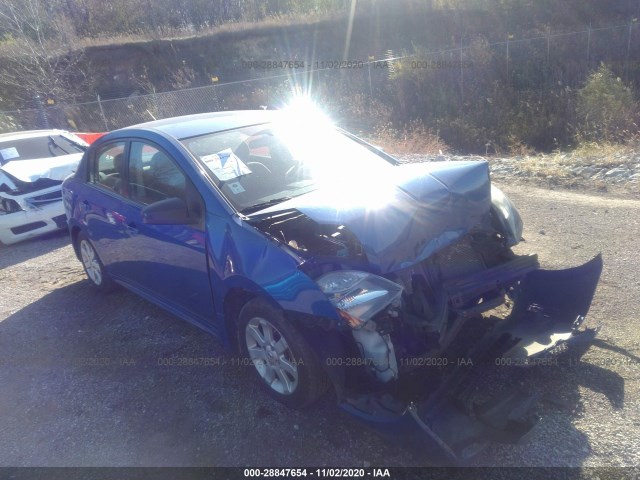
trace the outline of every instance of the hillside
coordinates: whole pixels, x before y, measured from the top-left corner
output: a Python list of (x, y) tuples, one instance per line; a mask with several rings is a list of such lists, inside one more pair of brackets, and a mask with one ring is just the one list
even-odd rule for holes
[[(56, 67), (32, 79), (32, 68), (14, 55), (19, 43), (5, 24), (0, 54), (6, 57), (0, 65), (0, 110), (30, 108), (35, 93), (60, 105), (103, 100), (225, 84), (216, 90), (211, 108), (255, 108), (260, 105), (279, 105), (294, 89), (307, 90), (337, 117), (357, 129), (395, 135), (417, 125), (459, 151), (488, 153), (517, 148), (550, 150), (575, 143), (581, 121), (577, 111), (579, 90), (602, 62), (629, 88), (636, 91), (640, 80), (640, 3), (623, 0), (503, 0), (359, 1), (350, 29), (349, 1), (339, 0), (241, 2), (224, 0), (216, 7), (194, 0), (169, 5), (165, 0), (120, 0), (105, 6), (96, 2), (70, 0), (47, 5), (53, 23), (57, 12), (65, 13), (65, 28), (57, 31), (74, 40), (72, 50), (62, 48), (53, 34), (48, 40), (57, 54)], [(111, 128), (127, 122), (126, 117), (105, 123)], [(52, 57), (33, 59), (50, 67)], [(636, 120), (637, 109), (628, 112), (630, 125)], [(74, 123), (86, 121), (74, 116)], [(270, 80), (245, 82), (257, 78)]]

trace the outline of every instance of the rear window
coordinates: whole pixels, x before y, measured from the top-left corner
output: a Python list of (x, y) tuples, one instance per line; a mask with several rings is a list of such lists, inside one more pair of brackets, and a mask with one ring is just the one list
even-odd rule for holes
[(4, 165), (10, 161), (25, 160), (55, 157), (71, 154), (82, 153), (85, 149), (60, 135), (50, 135), (41, 137), (27, 138), (0, 142), (0, 164)]

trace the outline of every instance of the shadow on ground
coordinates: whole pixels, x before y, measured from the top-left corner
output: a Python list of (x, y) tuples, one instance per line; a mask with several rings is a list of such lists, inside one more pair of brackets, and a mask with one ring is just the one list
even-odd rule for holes
[(85, 466), (246, 466), (309, 466), (362, 466), (364, 462), (421, 465), (420, 461), (399, 448), (390, 446), (359, 427), (356, 422), (339, 411), (330, 397), (306, 412), (292, 411), (272, 400), (255, 386), (252, 370), (226, 351), (215, 338), (124, 290), (105, 295), (95, 291), (86, 280), (59, 288), (0, 322), (0, 382), (3, 392), (0, 401), (3, 434), (0, 440), (0, 465)]
[[(106, 296), (94, 290), (86, 280), (58, 288), (0, 322), (0, 382), (3, 392), (0, 401), (3, 435), (0, 439), (0, 465), (89, 466), (351, 466), (423, 466), (426, 461), (379, 438), (339, 411), (330, 397), (306, 412), (292, 411), (273, 401), (256, 387), (251, 368), (223, 350), (218, 340), (122, 289)], [(531, 441), (542, 448), (527, 446), (493, 446), (474, 461), (474, 465), (495, 465), (495, 449), (503, 449), (498, 457), (512, 465), (581, 465), (591, 450), (586, 437), (572, 426), (572, 416), (580, 413), (580, 385), (606, 394), (615, 409), (624, 404), (624, 382), (615, 372), (585, 364), (569, 369), (528, 370), (521, 379), (557, 398), (544, 404), (544, 420), (533, 430)]]
[(70, 242), (69, 232), (65, 229), (63, 229), (16, 244), (10, 245), (0, 244), (0, 270), (29, 260), (47, 253), (61, 247), (67, 246)]

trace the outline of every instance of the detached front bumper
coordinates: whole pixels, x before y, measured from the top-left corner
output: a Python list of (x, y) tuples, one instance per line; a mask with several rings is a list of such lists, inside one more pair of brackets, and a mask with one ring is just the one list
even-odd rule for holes
[[(505, 387), (509, 381), (497, 386), (488, 380), (489, 371), (498, 369), (542, 365), (575, 365), (590, 346), (597, 333), (597, 329), (580, 329), (591, 304), (602, 269), (602, 259), (600, 255), (580, 267), (557, 271), (535, 270), (525, 275), (516, 289), (512, 312), (506, 319), (497, 319), (496, 325), (474, 344), (465, 355), (465, 359), (444, 374), (440, 383), (425, 397), (402, 403), (387, 394), (361, 395), (347, 399), (340, 406), (357, 418), (408, 447), (414, 447), (446, 464), (460, 464), (470, 459), (490, 441), (513, 443), (521, 441), (537, 422), (535, 408), (538, 402), (538, 395), (525, 392), (518, 387)], [(520, 369), (513, 368), (507, 376), (513, 378)], [(503, 369), (498, 376), (504, 380)]]
[(0, 210), (0, 242), (8, 245), (66, 227), (66, 217), (61, 197), (60, 185), (52, 188), (23, 195), (9, 195), (5, 193), (0, 193), (0, 200), (10, 200), (19, 206), (21, 210), (8, 212), (3, 209)]

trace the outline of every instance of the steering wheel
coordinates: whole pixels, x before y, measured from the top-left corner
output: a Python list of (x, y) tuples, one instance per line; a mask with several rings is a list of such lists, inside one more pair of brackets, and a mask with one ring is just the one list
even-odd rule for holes
[(260, 162), (252, 161), (253, 162), (248, 162), (246, 163), (247, 167), (255, 173), (253, 167), (257, 166), (264, 171), (265, 171), (270, 175), (272, 175), (272, 172), (267, 166)]
[(288, 169), (285, 174), (285, 181), (290, 182), (300, 180), (305, 178), (308, 173), (304, 164), (300, 162), (296, 162), (290, 167)]

